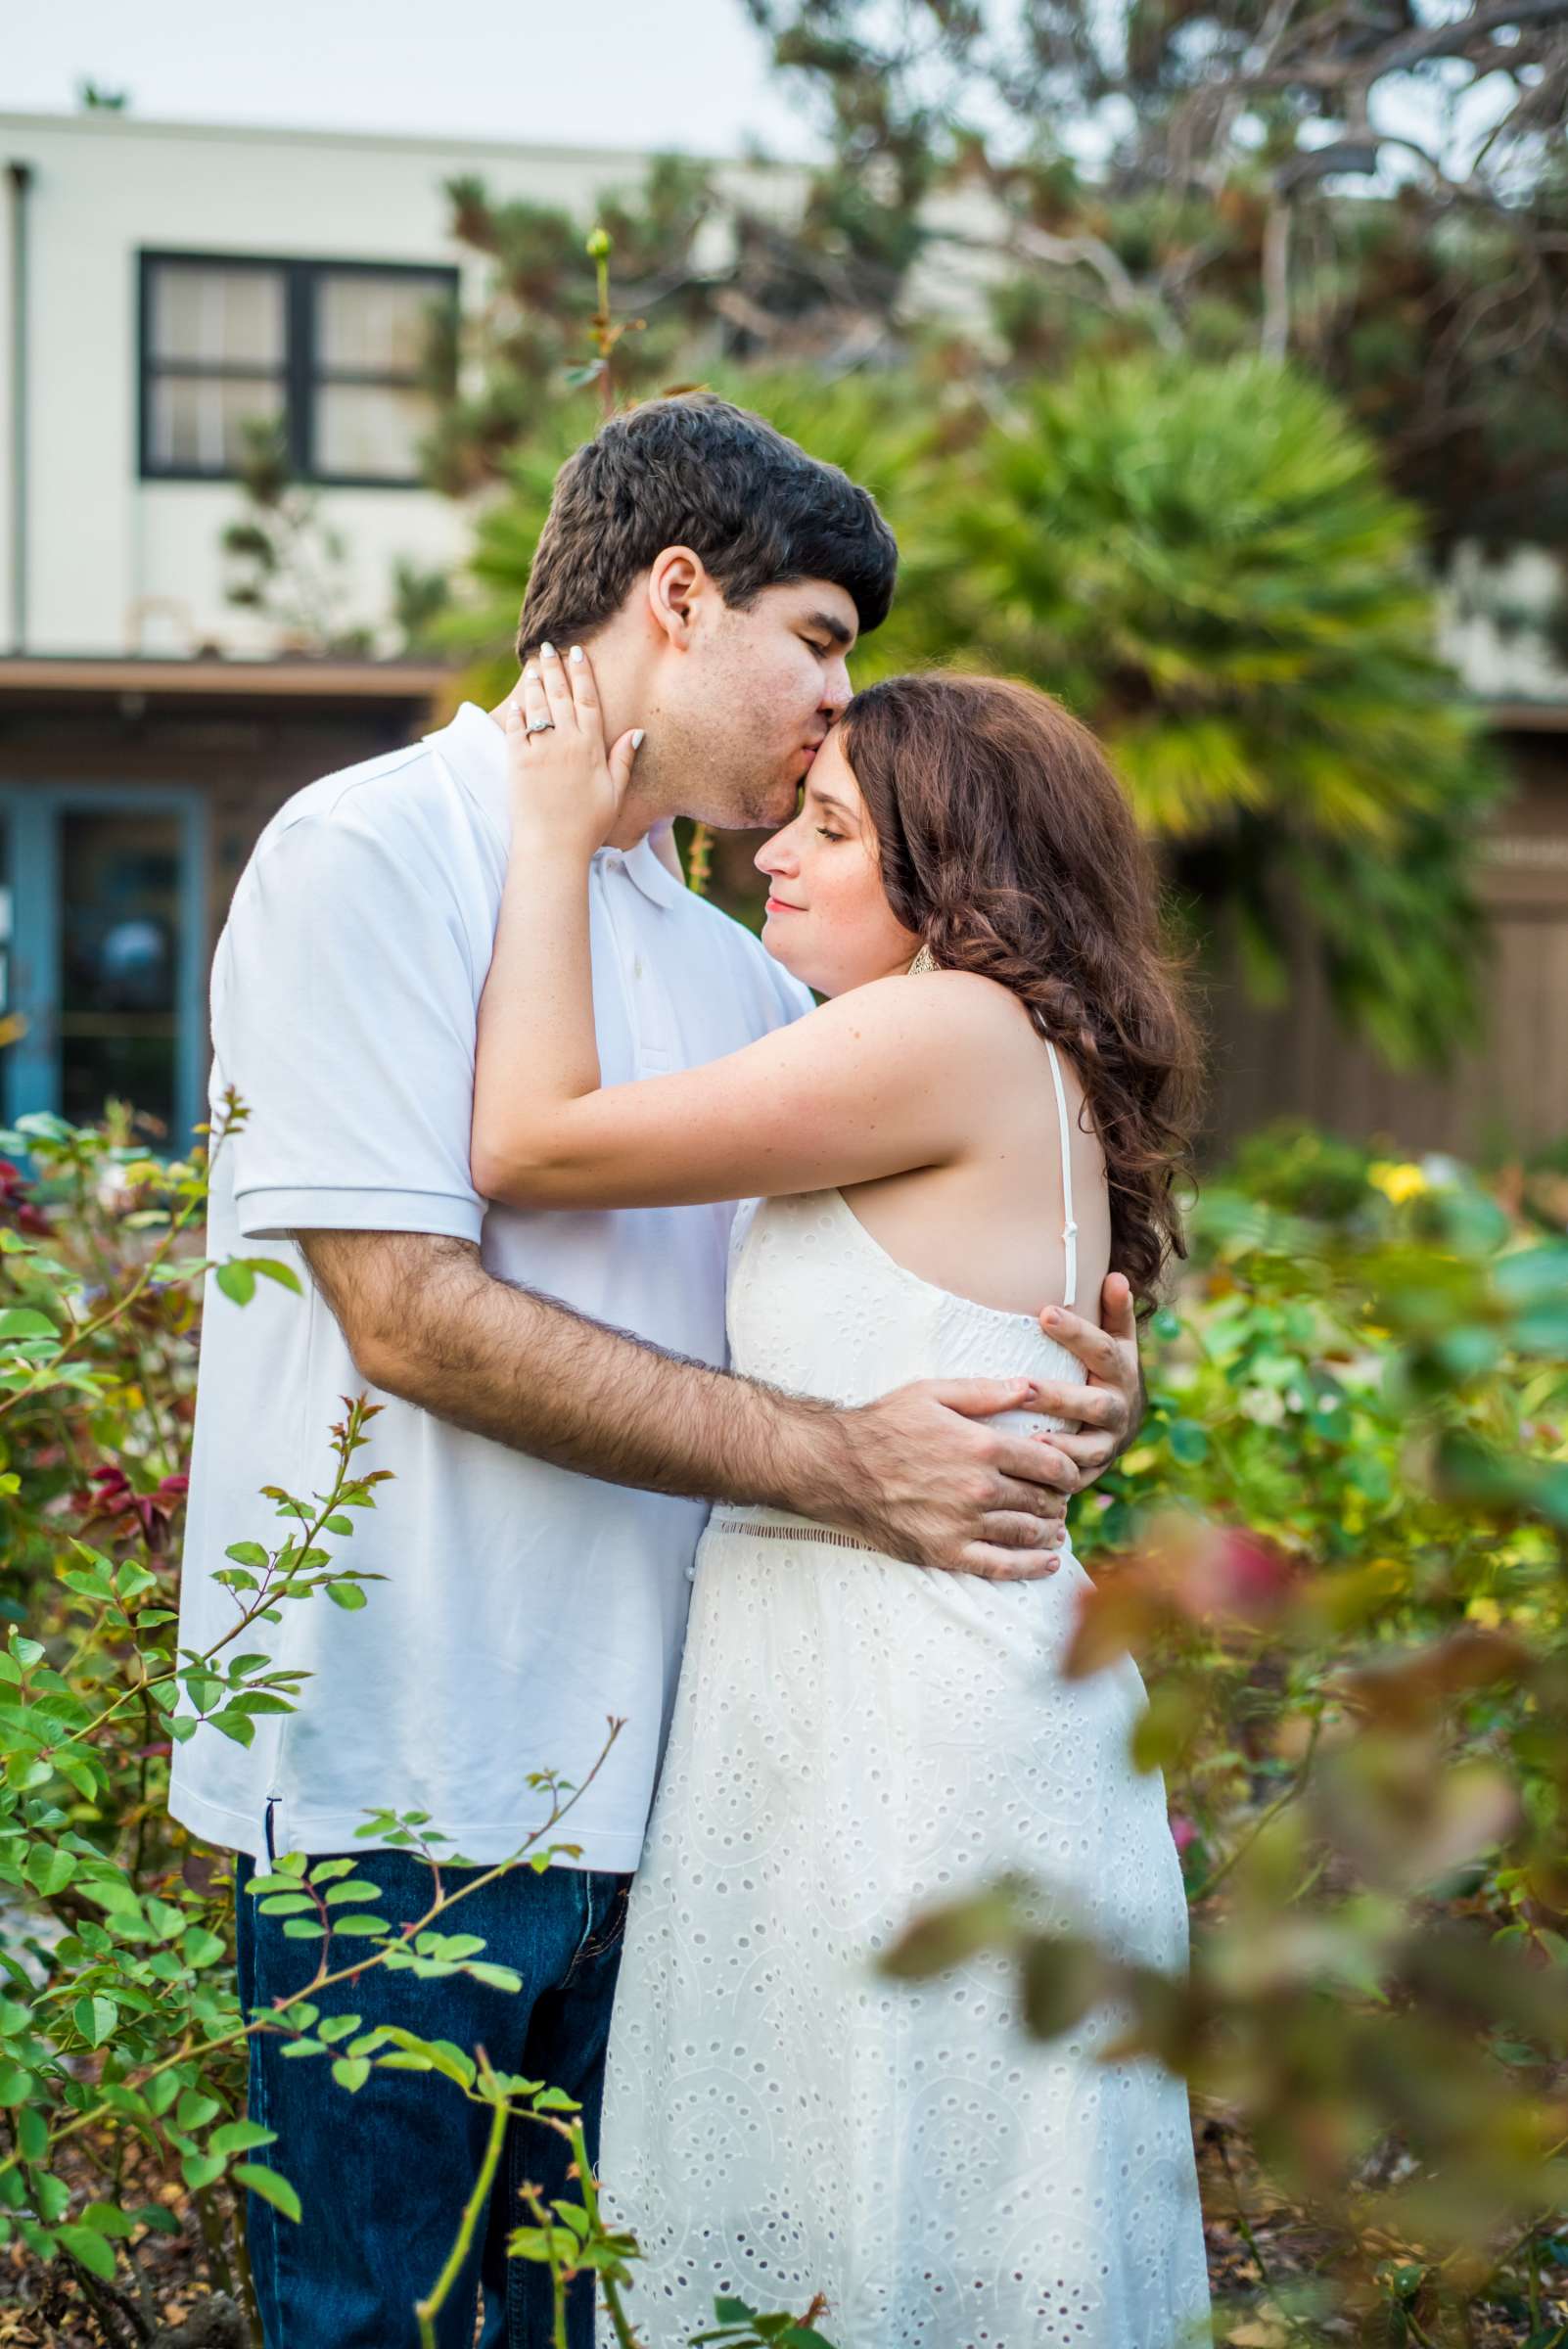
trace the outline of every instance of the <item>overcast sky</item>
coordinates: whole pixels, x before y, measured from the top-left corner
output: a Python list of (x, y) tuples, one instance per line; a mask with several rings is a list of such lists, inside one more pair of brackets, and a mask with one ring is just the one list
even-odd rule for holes
[(733, 0), (268, 0), (263, 8), (214, 0), (11, 0), (0, 67), (0, 111), (73, 109), (79, 79), (128, 91), (133, 113), (149, 117), (405, 131), (734, 154), (753, 136), (777, 155), (801, 156), (814, 147), (806, 120), (769, 76), (765, 47)]

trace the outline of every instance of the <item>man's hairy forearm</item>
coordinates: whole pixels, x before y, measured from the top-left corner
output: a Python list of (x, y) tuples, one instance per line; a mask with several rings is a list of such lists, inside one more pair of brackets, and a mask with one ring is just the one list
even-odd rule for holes
[(461, 1427), (566, 1468), (613, 1482), (680, 1496), (798, 1506), (803, 1489), (835, 1482), (842, 1423), (831, 1405), (792, 1396), (672, 1354), (485, 1271), (475, 1245), (427, 1235), (310, 1231), (297, 1235), (314, 1279), (343, 1328), (357, 1366), (369, 1382)]

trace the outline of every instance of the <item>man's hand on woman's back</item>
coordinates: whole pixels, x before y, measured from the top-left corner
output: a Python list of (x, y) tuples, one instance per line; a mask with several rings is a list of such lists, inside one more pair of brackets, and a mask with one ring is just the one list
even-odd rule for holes
[(1122, 1273), (1110, 1272), (1103, 1283), (1101, 1323), (1096, 1326), (1065, 1308), (1046, 1308), (1040, 1318), (1045, 1335), (1082, 1360), (1086, 1374), (1085, 1382), (1041, 1382), (1041, 1407), (1078, 1423), (1075, 1431), (1052, 1437), (1052, 1446), (1071, 1462), (1074, 1474), (1063, 1490), (1077, 1493), (1092, 1483), (1134, 1439), (1143, 1418), (1146, 1403), (1138, 1348), (1135, 1311), (1130, 1284)]
[[(857, 1507), (853, 1488), (835, 1497), (834, 1521), (858, 1529), (879, 1547), (926, 1564), (1006, 1580), (1032, 1578), (1054, 1570), (1059, 1558), (1067, 1497), (1090, 1485), (1133, 1439), (1144, 1413), (1144, 1399), (1132, 1295), (1124, 1275), (1111, 1273), (1102, 1287), (1102, 1320), (1098, 1327), (1066, 1308), (1046, 1308), (1041, 1315), (1042, 1332), (1084, 1363), (1084, 1381), (1040, 1382), (1024, 1399), (1026, 1405), (1074, 1422), (1070, 1429), (1033, 1436), (989, 1425), (990, 1415), (1018, 1405), (1017, 1393), (1000, 1381), (926, 1382), (903, 1388), (857, 1412), (843, 1413), (853, 1471), (863, 1479)], [(828, 1514), (819, 1500), (812, 1514)]]

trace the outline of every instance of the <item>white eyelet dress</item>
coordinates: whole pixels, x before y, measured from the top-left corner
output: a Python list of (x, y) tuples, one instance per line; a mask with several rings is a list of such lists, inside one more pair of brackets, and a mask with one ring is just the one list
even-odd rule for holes
[[(1059, 1671), (1085, 1573), (1068, 1548), (1055, 1575), (1015, 1584), (922, 1570), (763, 1508), (715, 1510), (700, 1544), (682, 1673), (642, 1866), (633, 1887), (609, 2046), (601, 2163), (608, 2216), (641, 2241), (627, 2312), (649, 2349), (673, 2349), (712, 2325), (715, 2293), (799, 2313), (818, 2290), (829, 2298), (819, 2329), (841, 2349), (1175, 2349), (1210, 2339), (1206, 2264), (1185, 2085), (1152, 2060), (1095, 2062), (1127, 2016), (1109, 2002), (1052, 2042), (1025, 2036), (1008, 1963), (989, 1954), (914, 1985), (878, 1977), (872, 1962), (914, 1914), (1014, 1871), (1038, 1885), (1038, 1914), (1173, 1973), (1187, 1965), (1187, 1911), (1160, 1772), (1138, 1774), (1126, 1747), (1146, 1691), (1131, 1658), (1072, 1683)], [(1031, 1316), (990, 1309), (938, 1288), (892, 1260), (834, 1189), (743, 1207), (732, 1239), (728, 1313), (733, 1366), (787, 1388), (854, 1405), (917, 1377), (1083, 1376)], [(1066, 1103), (1052, 1051), (1062, 1131), (1069, 1301), (1075, 1276)]]

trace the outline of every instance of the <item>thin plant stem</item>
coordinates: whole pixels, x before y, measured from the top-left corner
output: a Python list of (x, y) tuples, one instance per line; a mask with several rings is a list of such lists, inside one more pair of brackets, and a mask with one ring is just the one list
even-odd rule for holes
[(458, 2233), (431, 2294), (416, 2303), (415, 2313), (419, 2324), (421, 2349), (437, 2349), (435, 2320), (450, 2294), (470, 2250), (481, 2212), (485, 2208), (506, 2139), (511, 2110), (503, 2099), (495, 2104), (484, 2158), (470, 2197), (465, 2205)]
[(1251, 1847), (1277, 1815), (1300, 1797), (1305, 1787), (1322, 1726), (1321, 1712), (1314, 1716), (1307, 1748), (1299, 1769), (1289, 1785), (1255, 1820), (1252, 1826), (1222, 1862), (1196, 1890), (1193, 1896), (1195, 1900), (1206, 1899)]
[[(587, 1792), (602, 1768), (624, 1723), (612, 1719), (611, 1731), (592, 1769), (564, 1804), (557, 1800), (550, 1815), (510, 1858), (485, 1870), (439, 1901), (368, 1958), (317, 1977), (300, 1991), (278, 2003), (278, 2013), (324, 1989), (360, 1978), (380, 1964), (389, 1950), (402, 1948), (435, 1920), (470, 1896), (496, 1881), (524, 1863), (526, 1855), (557, 1826)], [(196, 2045), (185, 2039), (176, 2050), (139, 2076), (134, 2085), (141, 2089), (152, 2079), (189, 2061), (202, 2061), (256, 2035), (265, 2025), (264, 2020), (254, 2019)], [(87, 2108), (49, 2135), (53, 2148), (102, 2117), (101, 2107)], [(20, 2166), (21, 2154), (14, 2148), (0, 2163), (0, 2176)]]
[[(596, 2178), (588, 2154), (580, 2119), (571, 2126), (574, 2157), (584, 2206), (594, 2234), (602, 2234), (601, 2208)], [(601, 2278), (604, 2301), (620, 2349), (641, 2349), (641, 2345), (632, 2329), (622, 2304), (619, 2285), (608, 2274)]]

